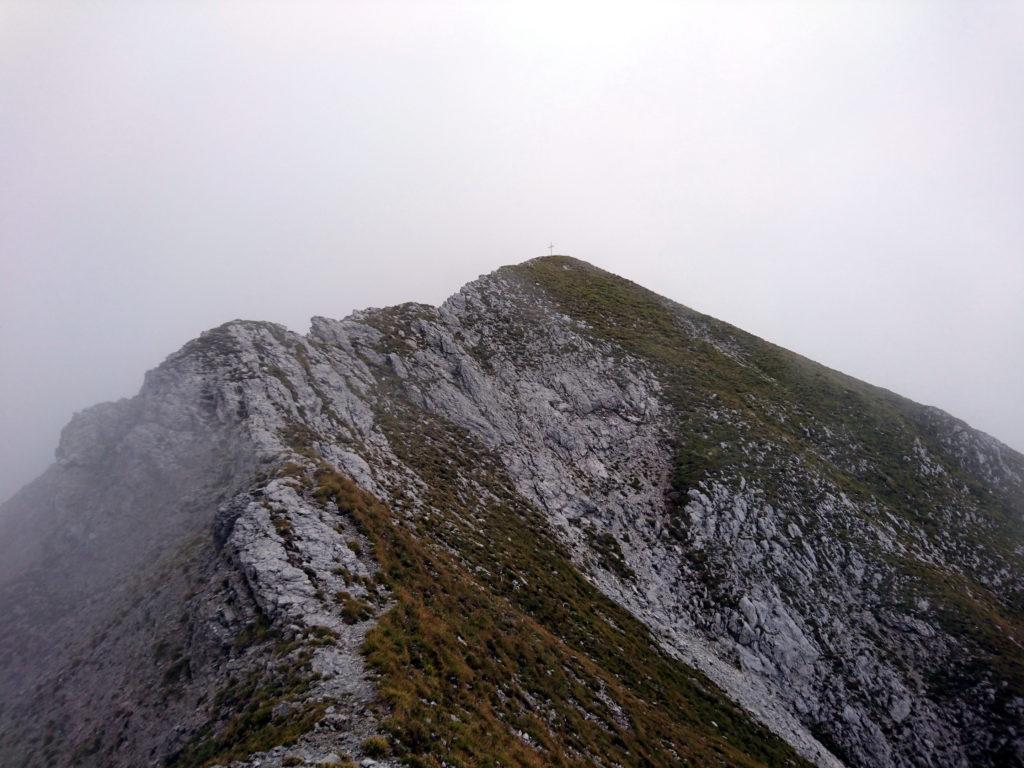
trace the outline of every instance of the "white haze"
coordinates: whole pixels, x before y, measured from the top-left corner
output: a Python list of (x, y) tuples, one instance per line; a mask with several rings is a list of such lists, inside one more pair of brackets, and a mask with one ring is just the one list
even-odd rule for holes
[(648, 4), (178, 2), (0, 3), (0, 499), (47, 466), (62, 426), (76, 409), (135, 393), (145, 371), (202, 330), (236, 317), (274, 320), (304, 332), (312, 314), (340, 317), (358, 307), (412, 300), (436, 303), (476, 275), (556, 249), (577, 256), (841, 370), (950, 411), (1020, 449), (1024, 442), (1024, 19), (1021, 3), (863, 2)]

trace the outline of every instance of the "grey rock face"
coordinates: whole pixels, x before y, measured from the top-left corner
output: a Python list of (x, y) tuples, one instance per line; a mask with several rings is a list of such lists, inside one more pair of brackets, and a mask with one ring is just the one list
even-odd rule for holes
[[(742, 451), (757, 472), (721, 471), (680, 493), (673, 480), (678, 414), (655, 365), (602, 338), (520, 274), (501, 271), (470, 284), (438, 308), (413, 305), (357, 313), (341, 321), (315, 317), (308, 337), (265, 323), (233, 322), (202, 335), (149, 374), (138, 397), (84, 411), (65, 429), (55, 466), (5, 506), (0, 521), (0, 604), (11, 617), (0, 637), (7, 658), (0, 670), (2, 745), (29, 767), (75, 754), (83, 765), (156, 765), (197, 745), (205, 724), (222, 716), (207, 706), (228, 681), (300, 665), (314, 678), (299, 700), (277, 702), (276, 717), (318, 705), (312, 726), (294, 745), (257, 752), (234, 765), (332, 764), (346, 753), (360, 759), (359, 743), (379, 727), (370, 707), (376, 692), (358, 649), (375, 618), (348, 623), (335, 596), (344, 591), (372, 606), (374, 617), (389, 608), (388, 595), (369, 589), (376, 568), (358, 529), (342, 511), (316, 500), (282, 466), (310, 473), (316, 466), (293, 438), (300, 433), (321, 457), (386, 502), (398, 487), (417, 505), (418, 471), (401, 460), (379, 414), (398, 396), (425, 417), (447, 420), (498, 455), (520, 494), (544, 513), (588, 579), (644, 622), (670, 653), (701, 670), (799, 752), (821, 766), (966, 766), (1022, 763), (1024, 731), (994, 733), (986, 724), (992, 681), (980, 680), (960, 697), (937, 697), (925, 678), (963, 650), (963, 639), (942, 623), (927, 595), (910, 605), (894, 600), (904, 560), (934, 564), (1005, 595), (1024, 594), (1017, 564), (952, 535), (964, 525), (985, 523), (966, 490), (960, 507), (947, 509), (948, 536), (923, 531), (875, 499), (855, 499), (819, 464), (752, 436)], [(1024, 458), (936, 410), (921, 416), (921, 430), (944, 446), (941, 457), (920, 441), (906, 459), (908, 470), (937, 483), (956, 484), (968, 475), (1005, 494), (1023, 494)], [(822, 459), (859, 467), (856, 439), (823, 425), (815, 443)], [(744, 365), (744, 345), (687, 319), (686, 333)], [(251, 638), (257, 629), (293, 642), (294, 649), (279, 659)], [(700, 410), (701, 419), (743, 424), (728, 407)], [(97, 722), (121, 727), (94, 741)], [(1024, 699), (1006, 704), (1024, 720)]]

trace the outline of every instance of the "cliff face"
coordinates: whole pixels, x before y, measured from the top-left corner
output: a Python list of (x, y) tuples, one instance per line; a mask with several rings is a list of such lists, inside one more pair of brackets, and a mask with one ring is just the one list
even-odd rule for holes
[(64, 432), (56, 466), (3, 507), (0, 526), (0, 747), (6, 765), (291, 765), (369, 758), (397, 764), (963, 766), (1024, 764), (1024, 457), (947, 415), (839, 374), (573, 259), (553, 257), (508, 267), (470, 284), (438, 308), (412, 304), (357, 313), (340, 322), (316, 317), (306, 337), (267, 323), (235, 322), (203, 334), (150, 373), (139, 396), (78, 414)]

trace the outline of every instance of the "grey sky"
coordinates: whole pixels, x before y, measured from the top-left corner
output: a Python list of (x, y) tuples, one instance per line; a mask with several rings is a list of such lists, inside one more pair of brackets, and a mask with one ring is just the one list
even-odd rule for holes
[(436, 303), (478, 274), (546, 252), (548, 243), (834, 367), (954, 413), (1020, 449), (1024, 446), (1024, 12), (1022, 3), (576, 3), (67, 3), (0, 2), (0, 498), (5, 498), (49, 463), (61, 428), (75, 409), (134, 393), (145, 371), (200, 331), (235, 317), (276, 320), (303, 332), (311, 315), (343, 316), (355, 308), (414, 300)]

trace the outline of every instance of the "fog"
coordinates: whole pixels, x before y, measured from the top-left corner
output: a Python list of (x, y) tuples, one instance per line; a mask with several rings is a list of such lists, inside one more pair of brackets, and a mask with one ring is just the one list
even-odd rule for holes
[(61, 427), (76, 409), (135, 393), (145, 372), (202, 330), (236, 317), (273, 320), (305, 332), (310, 315), (344, 316), (353, 309), (412, 300), (436, 303), (481, 273), (554, 250), (582, 258), (836, 368), (951, 412), (1019, 449), (1024, 446), (1024, 17), (1021, 3), (529, 3), (53, 3), (0, 3), (0, 498), (6, 498), (51, 462)]

